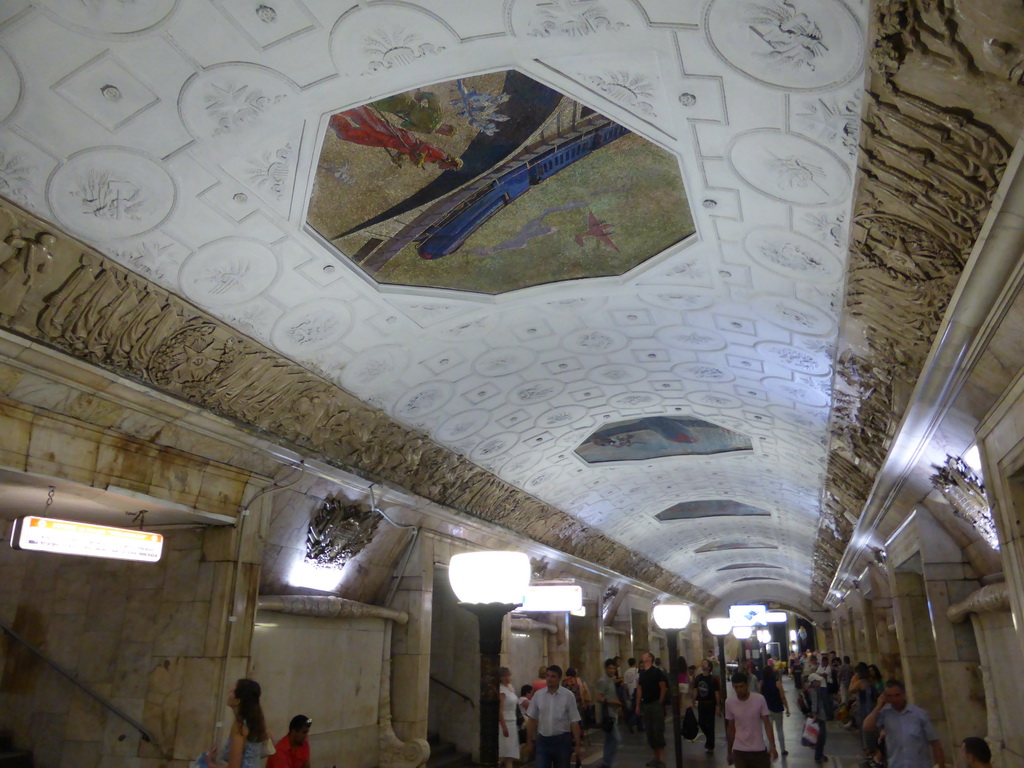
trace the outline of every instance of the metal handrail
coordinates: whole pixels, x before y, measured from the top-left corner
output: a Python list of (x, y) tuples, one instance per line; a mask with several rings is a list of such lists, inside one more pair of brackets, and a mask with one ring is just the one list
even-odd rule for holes
[(468, 696), (440, 680), (431, 675), (429, 678), (431, 682), (437, 683), (437, 684), (460, 697), (475, 707), (475, 702)]
[(88, 695), (137, 730), (144, 741), (156, 745), (152, 736), (143, 725), (139, 723), (122, 710), (104, 698), (79, 680), (67, 669), (46, 655), (25, 638), (0, 620), (0, 629), (23, 646)]

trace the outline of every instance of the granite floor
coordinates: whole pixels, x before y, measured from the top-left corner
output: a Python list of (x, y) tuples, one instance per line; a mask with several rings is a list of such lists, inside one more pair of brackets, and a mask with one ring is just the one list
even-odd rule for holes
[[(858, 734), (833, 721), (829, 723), (825, 753), (828, 760), (824, 765), (833, 768), (858, 768), (864, 763)], [(813, 749), (801, 746), (800, 741), (805, 719), (794, 704), (791, 717), (784, 719), (784, 734), (789, 754), (781, 757), (773, 766), (782, 768), (818, 768), (813, 759)], [(694, 742), (683, 742), (682, 759), (683, 768), (727, 768), (725, 725), (724, 720), (719, 719), (716, 729), (716, 749), (712, 754), (705, 751), (703, 734)], [(643, 768), (653, 756), (643, 733), (630, 734), (623, 725), (620, 729), (622, 740), (612, 768)], [(582, 766), (600, 766), (602, 762), (602, 731), (595, 729), (589, 732), (590, 745), (582, 762)], [(667, 768), (676, 767), (672, 741), (669, 737), (665, 760)], [(795, 701), (792, 680), (784, 679), (784, 685), (791, 705)], [(671, 720), (666, 727), (667, 735), (671, 733)]]

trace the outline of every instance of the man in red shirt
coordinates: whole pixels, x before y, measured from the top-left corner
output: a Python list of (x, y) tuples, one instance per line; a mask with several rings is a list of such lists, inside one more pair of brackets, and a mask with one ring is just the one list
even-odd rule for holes
[(276, 752), (268, 759), (266, 768), (310, 768), (310, 748), (308, 742), (308, 736), (312, 720), (304, 715), (297, 715), (290, 721), (288, 734), (276, 744)]

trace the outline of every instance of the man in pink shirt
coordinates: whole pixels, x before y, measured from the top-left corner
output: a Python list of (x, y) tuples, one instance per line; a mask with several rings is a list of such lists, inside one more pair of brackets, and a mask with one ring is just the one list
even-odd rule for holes
[[(761, 694), (749, 690), (748, 677), (745, 673), (736, 672), (731, 679), (736, 696), (726, 699), (725, 714), (727, 729), (728, 764), (740, 768), (770, 768), (771, 762), (778, 759), (773, 730), (770, 724), (768, 705)], [(770, 750), (765, 748), (765, 734), (770, 745)]]

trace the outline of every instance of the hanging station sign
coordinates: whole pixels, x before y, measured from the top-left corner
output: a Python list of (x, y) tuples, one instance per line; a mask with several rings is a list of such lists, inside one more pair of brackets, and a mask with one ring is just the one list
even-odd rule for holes
[(72, 555), (149, 562), (160, 561), (164, 537), (157, 533), (34, 516), (27, 516), (15, 519), (12, 529), (10, 542), (13, 549), (38, 551)]

